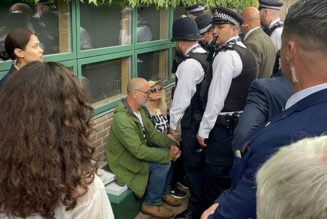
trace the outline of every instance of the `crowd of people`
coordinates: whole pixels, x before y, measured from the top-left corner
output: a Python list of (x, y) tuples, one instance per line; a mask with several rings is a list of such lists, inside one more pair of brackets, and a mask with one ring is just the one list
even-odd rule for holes
[[(247, 7), (238, 12), (225, 7), (214, 7), (209, 14), (203, 5), (193, 5), (186, 8), (188, 16), (181, 16), (174, 21), (172, 29), (172, 40), (177, 45), (173, 68), (176, 77), (171, 106), (167, 105), (163, 81), (149, 81), (140, 77), (129, 79), (127, 86), (127, 96), (117, 104), (112, 121), (106, 149), (106, 158), (109, 168), (116, 176), (118, 185), (127, 185), (142, 202), (141, 212), (156, 218), (195, 219), (232, 219), (247, 218), (270, 219), (299, 218), (326, 218), (327, 144), (325, 121), (327, 117), (323, 107), (327, 105), (327, 0), (299, 0), (290, 6), (283, 23), (280, 18), (280, 9), (284, 3), (278, 0), (259, 0), (259, 8)], [(93, 110), (80, 83), (68, 68), (53, 62), (43, 63), (43, 52), (38, 37), (33, 31), (25, 29), (15, 29), (6, 36), (1, 58), (14, 60), (12, 67), (0, 84), (0, 211), (0, 218), (115, 218), (103, 185), (97, 174), (97, 161), (93, 156), (94, 149), (89, 139), (92, 129), (91, 121)], [(176, 216), (171, 209), (180, 206), (189, 193), (187, 209)]]

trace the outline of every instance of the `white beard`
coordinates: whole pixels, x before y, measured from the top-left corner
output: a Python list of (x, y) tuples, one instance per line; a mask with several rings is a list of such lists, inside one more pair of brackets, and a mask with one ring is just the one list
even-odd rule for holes
[(146, 106), (146, 104), (148, 100), (142, 100), (144, 101), (137, 100), (137, 104), (141, 106)]

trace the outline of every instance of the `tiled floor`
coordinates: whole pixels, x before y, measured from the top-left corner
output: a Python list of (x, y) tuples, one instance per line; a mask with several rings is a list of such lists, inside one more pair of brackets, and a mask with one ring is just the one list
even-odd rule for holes
[[(168, 208), (169, 209), (171, 209), (174, 213), (174, 215), (176, 215), (182, 212), (187, 208), (188, 199), (189, 195), (184, 201), (182, 205), (177, 207), (173, 207), (165, 203), (164, 202), (164, 206)], [(157, 219), (151, 216), (146, 215), (141, 212), (133, 219)]]

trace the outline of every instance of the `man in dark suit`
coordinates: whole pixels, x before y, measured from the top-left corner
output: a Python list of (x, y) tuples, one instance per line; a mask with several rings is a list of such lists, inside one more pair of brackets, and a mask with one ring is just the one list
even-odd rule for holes
[(327, 43), (326, 39), (327, 31), (327, 5), (325, 1), (317, 0), (299, 0), (291, 6), (286, 17), (284, 27), (282, 38), (281, 61), (283, 73), (292, 86), (294, 93), (288, 100), (284, 111), (276, 116), (261, 129), (255, 133), (236, 155), (231, 173), (232, 185), (230, 189), (222, 193), (211, 207), (206, 210), (202, 216), (202, 219), (209, 218), (239, 218), (256, 218), (256, 192), (255, 175), (259, 167), (280, 147), (309, 136), (319, 136), (327, 132), (327, 127), (327, 61)]
[(249, 89), (249, 93), (247, 99), (246, 105), (242, 114), (239, 119), (237, 126), (234, 133), (234, 137), (232, 143), (233, 151), (240, 150), (246, 138), (249, 134), (269, 121), (277, 114), (281, 112), (284, 107), (287, 100), (292, 94), (292, 89), (290, 84), (281, 73), (279, 76), (268, 78), (257, 79), (252, 82)]
[(257, 8), (253, 7), (248, 7), (243, 10), (241, 14), (244, 20), (244, 22), (241, 26), (242, 31), (245, 35), (243, 40), (245, 44), (253, 54), (255, 56), (257, 67), (257, 78), (266, 78), (271, 76), (273, 71), (276, 55), (274, 45), (268, 35), (264, 33), (261, 27), (260, 22), (260, 14)]

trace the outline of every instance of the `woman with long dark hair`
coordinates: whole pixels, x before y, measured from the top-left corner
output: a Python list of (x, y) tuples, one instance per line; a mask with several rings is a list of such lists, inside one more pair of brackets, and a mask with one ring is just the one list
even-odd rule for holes
[(0, 58), (4, 60), (12, 59), (14, 62), (10, 69), (8, 73), (0, 82), (0, 89), (6, 80), (15, 72), (30, 62), (35, 61), (43, 61), (43, 50), (40, 46), (39, 38), (32, 32), (26, 29), (16, 29), (10, 32), (9, 32), (5, 39), (4, 45), (5, 51), (0, 51)]
[(89, 103), (79, 82), (69, 69), (57, 63), (32, 62), (24, 67), (11, 77), (10, 77), (0, 93), (0, 205), (0, 218), (51, 218), (88, 219), (93, 218), (102, 219), (113, 218), (111, 206), (100, 178), (96, 175), (97, 163), (92, 158), (94, 149), (89, 140), (89, 136), (92, 130), (90, 121), (93, 114), (93, 110)]

